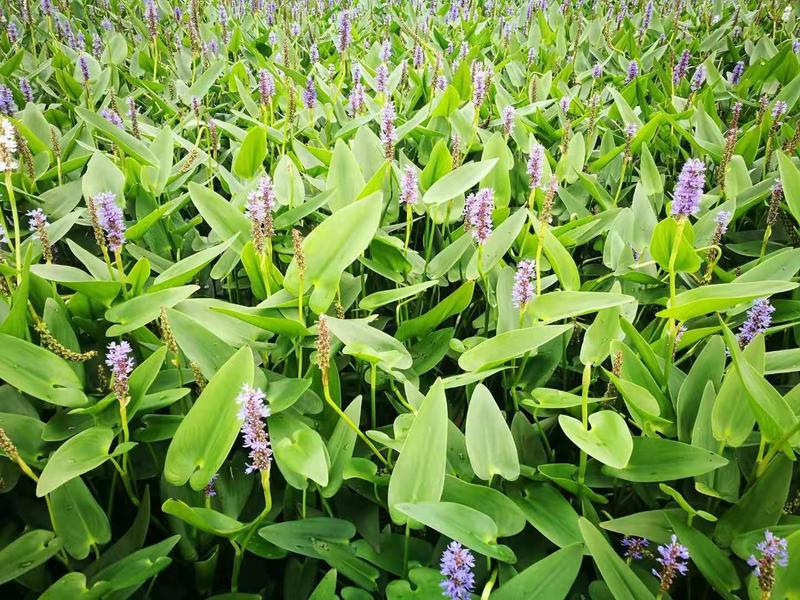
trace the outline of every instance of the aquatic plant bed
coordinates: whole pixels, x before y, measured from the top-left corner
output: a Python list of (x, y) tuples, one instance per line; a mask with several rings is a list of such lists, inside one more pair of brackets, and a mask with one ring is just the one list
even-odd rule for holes
[(402, 0), (6, 0), (0, 17), (0, 597), (27, 600), (217, 599), (354, 600), (640, 600), (673, 598), (800, 599), (800, 289), (800, 5), (780, 0)]

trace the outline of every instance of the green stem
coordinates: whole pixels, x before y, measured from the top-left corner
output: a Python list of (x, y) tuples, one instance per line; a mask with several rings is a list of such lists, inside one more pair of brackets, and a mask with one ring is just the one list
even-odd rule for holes
[[(588, 362), (584, 367), (582, 381), (581, 410), (582, 422), (584, 429), (588, 430), (588, 400), (589, 386), (591, 382), (592, 367), (592, 363)], [(581, 449), (580, 456), (578, 478), (578, 482), (581, 487), (580, 492), (582, 494), (582, 487), (584, 483), (587, 464), (587, 454)]]
[(484, 588), (481, 595), (481, 600), (488, 600), (494, 587), (498, 574), (498, 569), (496, 568), (492, 570), (491, 575)]
[(259, 515), (251, 523), (240, 546), (232, 539), (230, 540), (235, 552), (231, 582), (231, 592), (238, 592), (238, 582), (242, 563), (247, 546), (262, 520), (268, 515), (272, 507), (272, 502), (269, 484), (270, 470), (261, 471), (261, 479), (265, 502), (265, 507)]
[(119, 274), (119, 278), (124, 298), (128, 298), (128, 294), (126, 282), (126, 277), (122, 261), (121, 254), (121, 249), (117, 249), (115, 252), (115, 260)]
[(20, 240), (20, 232), (18, 211), (10, 171), (6, 171), (5, 176), (5, 184), (9, 199), (12, 211), (12, 216), (14, 232), (14, 246), (17, 275), (17, 280), (18, 286), (21, 282), (22, 272), (22, 264)]
[(324, 395), (327, 403), (362, 440), (387, 468), (389, 465), (387, 461), (371, 441), (355, 424), (348, 415), (344, 413), (340, 407), (334, 402), (330, 394), (329, 387), (326, 383), (323, 387)]
[(412, 226), (412, 209), (410, 204), (406, 204), (406, 229), (405, 244), (404, 248), (406, 253), (408, 252), (411, 234)]
[(377, 428), (376, 421), (377, 423), (376, 414), (376, 388), (377, 368), (377, 364), (373, 362), (371, 365), (370, 376), (371, 398), (371, 420), (372, 428), (375, 429)]

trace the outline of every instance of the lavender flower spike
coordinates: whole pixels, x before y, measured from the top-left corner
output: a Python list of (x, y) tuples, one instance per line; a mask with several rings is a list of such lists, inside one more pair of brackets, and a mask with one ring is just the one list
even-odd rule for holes
[(754, 301), (752, 306), (747, 313), (747, 318), (741, 327), (738, 334), (738, 339), (740, 347), (744, 348), (759, 334), (764, 333), (771, 326), (772, 313), (776, 310), (765, 297)]
[(10, 116), (18, 111), (18, 107), (15, 102), (11, 89), (4, 85), (0, 84), (0, 114)]
[(715, 217), (716, 232), (718, 231), (720, 237), (727, 232), (728, 225), (732, 217), (732, 213), (728, 211), (722, 210), (717, 213)]
[(113, 379), (113, 388), (116, 398), (122, 406), (126, 406), (130, 399), (128, 395), (128, 384), (129, 378), (134, 366), (134, 359), (129, 355), (133, 352), (130, 345), (126, 340), (119, 343), (112, 342), (108, 345), (105, 363), (107, 366), (111, 367)]
[(462, 547), (460, 543), (452, 541), (442, 555), (440, 565), (441, 573), (445, 579), (439, 583), (444, 595), (451, 600), (468, 600), (474, 588), (474, 576), (472, 572), (475, 563), (473, 554), (467, 549)]
[(250, 221), (254, 248), (258, 254), (264, 254), (266, 239), (274, 236), (273, 214), (276, 204), (276, 196), (271, 178), (267, 176), (260, 179), (258, 188), (249, 194), (246, 210), (246, 215)]
[(268, 105), (275, 94), (275, 83), (271, 74), (265, 69), (261, 69), (259, 72), (259, 89), (260, 101), (262, 105)]
[(672, 534), (670, 545), (660, 545), (657, 549), (660, 555), (656, 560), (661, 564), (660, 570), (653, 569), (652, 572), (661, 582), (660, 589), (663, 593), (669, 590), (677, 575), (686, 575), (688, 571), (688, 567), (686, 562), (689, 558), (689, 552), (687, 548), (679, 543), (676, 535)]
[(125, 241), (125, 232), (126, 228), (122, 209), (116, 203), (115, 195), (111, 192), (104, 192), (96, 195), (94, 201), (98, 208), (98, 221), (100, 226), (103, 230), (108, 248), (115, 252), (121, 249)]
[(0, 173), (10, 172), (16, 170), (19, 164), (16, 158), (17, 147), (16, 131), (10, 120), (0, 115)]
[(745, 66), (743, 61), (738, 61), (735, 65), (730, 75), (730, 80), (731, 85), (738, 85), (745, 70)]
[(545, 158), (544, 153), (544, 147), (540, 144), (536, 143), (531, 151), (527, 166), (527, 171), (530, 182), (530, 189), (537, 189), (541, 184), (543, 172), (543, 167)]
[(622, 545), (625, 549), (624, 554), (626, 558), (630, 558), (636, 560), (642, 560), (646, 555), (650, 555), (648, 548), (649, 544), (648, 540), (643, 538), (624, 536), (621, 542)]
[(516, 109), (511, 105), (507, 105), (509, 106), (504, 107), (502, 113), (502, 121), (504, 132), (506, 136), (510, 135), (514, 120), (516, 116)]
[(494, 209), (494, 193), (492, 188), (484, 188), (475, 193), (469, 195), (466, 199), (464, 209), (465, 226), (479, 245), (483, 245), (485, 243), (492, 231), (492, 213)]
[(705, 165), (700, 159), (690, 159), (684, 164), (675, 188), (673, 201), (671, 210), (672, 216), (679, 218), (684, 218), (698, 213), (700, 206), (700, 200), (703, 193), (705, 178)]
[(535, 278), (535, 261), (531, 260), (523, 260), (518, 264), (513, 287), (512, 288), (512, 303), (517, 308), (523, 307), (532, 299), (534, 292), (534, 287), (533, 282)]
[(400, 204), (413, 205), (419, 200), (418, 179), (416, 170), (411, 165), (407, 165), (403, 173), (401, 180), (401, 187)]
[(705, 66), (701, 64), (697, 68), (692, 79), (690, 87), (691, 91), (695, 92), (701, 88), (706, 78), (706, 71)]
[(761, 556), (757, 559), (754, 554), (749, 557), (747, 562), (753, 569), (753, 573), (758, 579), (759, 587), (762, 593), (762, 597), (770, 598), (775, 582), (775, 566), (788, 567), (788, 543), (786, 539), (777, 537), (768, 529), (764, 533), (764, 540), (758, 543), (756, 547)]
[(628, 66), (626, 79), (624, 83), (627, 84), (631, 82), (638, 76), (639, 72), (639, 66), (637, 60), (632, 60)]
[(384, 149), (384, 153), (386, 160), (392, 160), (394, 153), (394, 144), (397, 139), (397, 135), (394, 122), (396, 116), (394, 104), (391, 99), (387, 101), (383, 108), (382, 112), (381, 131), (380, 138)]
[(676, 87), (680, 83), (681, 79), (685, 76), (688, 69), (689, 62), (690, 58), (690, 54), (688, 50), (684, 50), (678, 62), (675, 66), (673, 70), (673, 83)]
[(5, 230), (1, 225), (0, 227), (0, 243), (10, 244), (10, 241)]
[(243, 437), (243, 446), (249, 449), (250, 463), (246, 465), (246, 473), (251, 473), (257, 470), (262, 472), (269, 471), (271, 465), (272, 451), (269, 437), (263, 420), (270, 415), (270, 409), (264, 404), (265, 396), (263, 391), (248, 385), (244, 385), (237, 399), (240, 409), (238, 416), (243, 421), (241, 429)]
[(316, 88), (313, 79), (310, 75), (307, 80), (306, 88), (303, 92), (303, 101), (306, 108), (312, 109), (316, 106), (317, 96)]

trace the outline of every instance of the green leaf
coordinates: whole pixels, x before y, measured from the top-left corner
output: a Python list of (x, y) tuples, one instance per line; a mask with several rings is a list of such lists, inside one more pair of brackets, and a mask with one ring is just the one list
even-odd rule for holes
[[(338, 419), (336, 426), (326, 445), (331, 464), (328, 484), (319, 490), (323, 498), (333, 497), (340, 489), (344, 481), (344, 470), (352, 458), (357, 439), (357, 433), (342, 419)], [(362, 402), (362, 396), (358, 396), (343, 410), (357, 428), (359, 428)], [(274, 413), (275, 411), (271, 401), (271, 407)]]
[(473, 392), (468, 409), (465, 428), (466, 446), (471, 466), (476, 475), (483, 480), (491, 481), (496, 474), (510, 481), (518, 480), (520, 473), (520, 466), (516, 446), (509, 427), (490, 391), (482, 384), (477, 384)]
[(113, 452), (109, 454), (109, 450), (115, 434), (111, 428), (99, 426), (95, 426), (79, 433), (65, 442), (52, 454), (40, 476), (36, 489), (37, 497), (43, 497), (72, 479), (93, 470), (103, 464), (108, 459), (125, 452), (136, 444), (132, 443), (118, 445)]
[(633, 297), (623, 294), (604, 292), (574, 291), (555, 291), (538, 296), (532, 299), (527, 312), (546, 323), (590, 313), (635, 301)]
[(158, 318), (162, 307), (171, 308), (180, 302), (190, 297), (195, 291), (199, 290), (199, 286), (193, 285), (181, 286), (145, 294), (120, 303), (109, 309), (105, 315), (106, 320), (119, 324), (110, 326), (106, 333), (109, 337), (119, 336), (139, 328)]
[[(662, 269), (668, 270), (673, 248), (676, 242), (678, 233), (678, 224), (674, 218), (670, 217), (657, 224), (653, 231), (650, 246), (650, 253)], [(700, 268), (701, 260), (694, 248), (694, 230), (689, 222), (685, 220), (679, 247), (677, 251), (674, 266), (675, 272), (695, 272)]]
[(593, 458), (611, 467), (622, 469), (627, 465), (633, 451), (633, 439), (623, 418), (617, 412), (606, 410), (593, 413), (589, 416), (589, 422), (591, 429), (585, 430), (580, 420), (564, 415), (559, 415), (559, 424), (567, 437), (577, 446)]
[(150, 293), (160, 290), (169, 288), (187, 283), (213, 260), (225, 251), (235, 241), (236, 237), (233, 237), (222, 243), (202, 250), (172, 265), (156, 277), (148, 291)]
[(304, 240), (302, 245), (305, 258), (305, 275), (302, 279), (295, 256), (288, 267), (284, 280), (284, 288), (296, 296), (314, 286), (309, 301), (309, 307), (317, 314), (324, 312), (331, 304), (335, 296), (342, 273), (368, 246), (372, 240), (378, 227), (382, 210), (382, 204), (377, 194), (348, 205), (327, 218), (312, 231)]
[(154, 166), (158, 166), (158, 160), (149, 149), (138, 139), (124, 130), (111, 123), (101, 116), (82, 107), (78, 106), (75, 109), (78, 115), (91, 127), (99, 131), (110, 139), (116, 144), (125, 152), (138, 160), (139, 163)]
[(435, 329), (445, 320), (451, 316), (461, 313), (471, 303), (475, 285), (475, 280), (467, 280), (457, 290), (442, 300), (427, 312), (415, 318), (404, 321), (398, 327), (395, 337), (401, 341), (414, 337), (423, 337)]
[(255, 126), (249, 129), (237, 153), (232, 165), (232, 170), (235, 175), (244, 179), (251, 179), (260, 171), (267, 154), (267, 148), (266, 129), (261, 126)]
[(50, 501), (52, 508), (53, 525), (57, 535), (64, 540), (64, 546), (67, 552), (76, 559), (82, 560), (88, 556), (91, 548), (109, 542), (111, 538), (111, 528), (108, 518), (83, 481), (79, 476), (56, 488), (50, 495)]
[(356, 201), (365, 184), (364, 177), (354, 154), (343, 140), (339, 139), (335, 145), (326, 181), (325, 190), (332, 192), (328, 199), (328, 204), (333, 213), (352, 204)]
[(288, 411), (271, 416), (268, 421), (272, 445), (274, 452), (276, 463), (289, 484), (297, 489), (305, 489), (307, 485), (307, 479), (311, 479), (321, 487), (325, 487), (329, 480), (328, 473), (330, 460), (324, 442), (317, 432)]
[(528, 484), (525, 488), (525, 496), (514, 500), (530, 524), (552, 543), (563, 548), (582, 542), (582, 537), (578, 524), (578, 515), (570, 503), (565, 499), (563, 495), (549, 484)]
[[(504, 257), (524, 226), (526, 220), (527, 212), (525, 208), (521, 208), (502, 222), (499, 227), (492, 232), (483, 247), (481, 259), (481, 272), (487, 273)], [(466, 276), (470, 279), (479, 278), (478, 259), (477, 251), (472, 257), (467, 268)]]
[[(749, 361), (745, 360), (742, 352), (739, 348), (737, 339), (727, 326), (722, 323), (723, 334), (736, 366), (736, 372), (742, 385), (746, 390), (751, 409), (758, 423), (762, 439), (766, 442), (780, 444), (779, 448), (788, 454), (787, 456), (793, 457), (792, 445), (800, 444), (800, 432), (796, 429), (797, 418), (790, 406), (777, 391)], [(791, 433), (791, 437), (786, 438)]]
[(712, 452), (673, 440), (651, 437), (635, 437), (633, 441), (633, 451), (626, 468), (603, 467), (603, 471), (610, 475), (627, 481), (640, 482), (659, 482), (698, 476), (726, 465), (728, 460)]
[(81, 179), (82, 192), (85, 199), (93, 198), (98, 194), (106, 192), (112, 192), (118, 200), (124, 198), (123, 194), (125, 181), (125, 176), (116, 165), (108, 156), (101, 152), (95, 152), (90, 159), (85, 172)]
[(454, 503), (446, 502), (424, 502), (415, 504), (404, 503), (397, 505), (396, 509), (407, 517), (430, 527), (445, 536), (457, 541), (474, 551), (503, 562), (515, 562), (516, 558), (513, 551), (506, 546), (497, 544), (497, 527), (493, 520), (483, 513), (469, 507)]
[(406, 520), (405, 515), (396, 508), (400, 503), (436, 502), (441, 498), (445, 474), (447, 442), (447, 403), (445, 393), (441, 380), (437, 379), (423, 401), (411, 425), (390, 478), (388, 490), (388, 506), (392, 520), (398, 524), (404, 524)]
[(470, 189), (483, 179), (495, 166), (497, 159), (493, 158), (485, 161), (468, 163), (447, 174), (432, 185), (424, 194), (422, 200), (425, 205), (432, 206), (446, 202)]
[(538, 561), (524, 570), (502, 586), (490, 596), (490, 600), (534, 600), (538, 599), (559, 600), (566, 598), (578, 574), (582, 561), (582, 544), (574, 544), (557, 551)]
[(615, 600), (640, 600), (653, 599), (652, 595), (644, 584), (625, 563), (612, 548), (597, 528), (587, 519), (579, 517), (579, 528), (590, 554)]
[(503, 363), (528, 353), (533, 352), (539, 347), (556, 338), (572, 330), (572, 325), (542, 325), (504, 332), (486, 340), (462, 354), (458, 361), (459, 367), (466, 371), (481, 371), (490, 369)]
[(780, 179), (783, 186), (784, 196), (790, 212), (797, 222), (800, 223), (800, 170), (792, 162), (790, 158), (780, 151), (777, 151)]
[(54, 532), (38, 529), (27, 532), (0, 549), (0, 585), (11, 581), (44, 563), (57, 553), (63, 545), (63, 540), (55, 536)]
[(0, 379), (23, 392), (36, 398), (59, 406), (72, 407), (83, 406), (89, 402), (82, 389), (83, 385), (79, 378), (66, 361), (45, 349), (13, 336), (0, 333)]
[(656, 317), (667, 318), (673, 318), (681, 321), (715, 312), (720, 312), (752, 300), (792, 290), (798, 287), (797, 283), (785, 281), (761, 281), (759, 282), (716, 284), (702, 286), (677, 294), (674, 305), (657, 313)]
[(189, 194), (195, 207), (206, 222), (222, 240), (228, 240), (238, 235), (234, 240), (232, 248), (241, 253), (246, 241), (250, 239), (250, 225), (246, 216), (221, 196), (212, 190), (191, 181), (188, 186)]
[(496, 523), (499, 537), (507, 537), (515, 535), (524, 529), (526, 520), (523, 514), (510, 498), (499, 491), (484, 485), (471, 484), (451, 475), (447, 474), (441, 500), (448, 502), (452, 502), (474, 508), (487, 515)]
[(426, 164), (419, 177), (420, 186), (423, 190), (427, 190), (437, 181), (452, 171), (452, 157), (444, 140), (439, 140), (435, 145)]
[(219, 370), (210, 381), (180, 424), (167, 451), (164, 467), (164, 478), (173, 485), (184, 485), (188, 480), (193, 490), (201, 490), (220, 468), (232, 447), (241, 426), (236, 399), (244, 385), (253, 385), (253, 352), (246, 346), (238, 350)]
[(191, 507), (182, 501), (169, 498), (165, 501), (162, 507), (164, 513), (177, 517), (197, 529), (217, 536), (231, 538), (244, 529), (246, 525), (224, 514), (207, 507)]
[(409, 368), (412, 363), (412, 358), (401, 342), (398, 341), (393, 337), (369, 325), (374, 317), (363, 319), (339, 319), (332, 317), (327, 317), (328, 326), (332, 334), (346, 344), (342, 352), (372, 363), (375, 363), (388, 370), (396, 369), (403, 370)]
[(428, 281), (422, 283), (376, 292), (364, 297), (359, 303), (359, 308), (370, 311), (385, 305), (415, 296), (429, 288), (435, 286), (439, 282), (433, 281)]

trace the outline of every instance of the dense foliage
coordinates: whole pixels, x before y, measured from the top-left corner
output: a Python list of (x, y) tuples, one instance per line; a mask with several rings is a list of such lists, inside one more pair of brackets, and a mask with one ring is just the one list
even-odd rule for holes
[(800, 161), (798, 4), (776, 0), (267, 1), (7, 0), (0, 8), (0, 474), (0, 592), (5, 598), (77, 599), (170, 598), (401, 600), (488, 599), (800, 598), (800, 483), (795, 465), (800, 441)]

